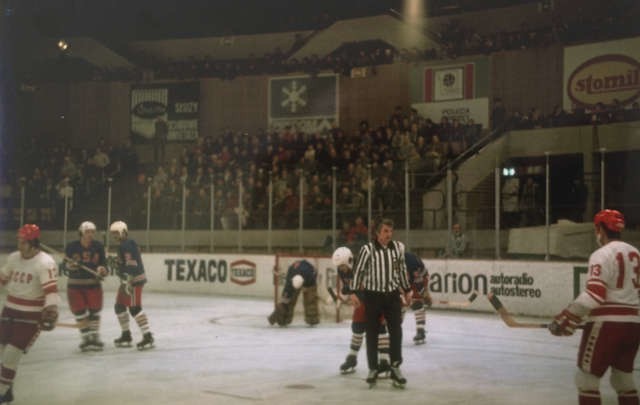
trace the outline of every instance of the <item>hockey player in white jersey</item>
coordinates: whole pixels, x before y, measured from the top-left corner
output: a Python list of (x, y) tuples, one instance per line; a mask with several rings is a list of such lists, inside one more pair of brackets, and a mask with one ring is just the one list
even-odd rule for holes
[(625, 225), (624, 216), (619, 211), (606, 209), (599, 212), (594, 217), (595, 233), (597, 241), (600, 246), (589, 258), (588, 277), (585, 290), (559, 314), (549, 326), (551, 333), (558, 336), (572, 335), (577, 327), (585, 320), (577, 361), (578, 368), (575, 379), (578, 390), (580, 405), (600, 405), (601, 401), (599, 386), (600, 380), (607, 370), (611, 367), (610, 382), (617, 394), (619, 405), (639, 405), (639, 399), (633, 376), (633, 367), (640, 343), (640, 302), (638, 294), (640, 289), (640, 252), (634, 247), (621, 240), (621, 233)]
[(18, 250), (9, 255), (5, 266), (0, 271), (0, 283), (6, 287), (7, 297), (0, 318), (0, 355), (1, 359), (0, 376), (0, 403), (7, 403), (13, 400), (12, 386), (20, 359), (26, 353), (36, 340), (41, 330), (49, 331), (55, 328), (60, 300), (57, 289), (57, 267), (53, 258), (40, 250), (40, 229), (35, 224), (26, 224), (17, 231)]

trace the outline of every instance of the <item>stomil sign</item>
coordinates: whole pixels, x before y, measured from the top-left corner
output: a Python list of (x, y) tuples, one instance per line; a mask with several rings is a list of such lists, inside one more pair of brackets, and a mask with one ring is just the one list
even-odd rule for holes
[(606, 105), (612, 105), (616, 99), (622, 105), (629, 104), (638, 98), (640, 94), (640, 63), (635, 59), (625, 55), (615, 54), (608, 54), (589, 59), (575, 69), (571, 74), (567, 84), (567, 92), (571, 100), (576, 104), (591, 107), (599, 103)]

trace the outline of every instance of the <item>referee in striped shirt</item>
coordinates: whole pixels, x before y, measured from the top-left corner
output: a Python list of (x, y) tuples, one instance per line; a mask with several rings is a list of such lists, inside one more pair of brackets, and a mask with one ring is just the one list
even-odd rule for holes
[[(411, 290), (404, 257), (404, 246), (401, 242), (392, 240), (394, 223), (391, 219), (383, 218), (374, 223), (375, 236), (374, 240), (366, 244), (360, 249), (356, 262), (354, 276), (354, 289), (363, 290), (363, 304), (365, 305), (367, 358), (370, 372), (367, 379), (367, 383), (374, 383), (377, 377), (379, 316), (383, 314), (386, 321), (390, 339), (391, 378), (403, 384), (407, 382), (400, 373), (398, 368), (402, 361), (402, 337), (401, 316), (402, 301), (409, 305), (411, 298)], [(351, 299), (355, 307), (359, 306), (361, 302), (356, 295), (352, 294)]]

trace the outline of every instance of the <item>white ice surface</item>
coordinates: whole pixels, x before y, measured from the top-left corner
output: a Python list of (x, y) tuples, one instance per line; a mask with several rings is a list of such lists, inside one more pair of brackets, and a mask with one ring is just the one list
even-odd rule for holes
[[(412, 340), (416, 329), (413, 314), (409, 313), (404, 322), (403, 361), (401, 369), (409, 382), (404, 390), (393, 388), (388, 380), (379, 380), (377, 387), (370, 390), (364, 380), (367, 373), (365, 347), (360, 350), (356, 374), (340, 375), (338, 369), (347, 354), (351, 333), (349, 323), (337, 324), (328, 322), (308, 328), (298, 316), (288, 328), (269, 327), (266, 318), (273, 306), (269, 300), (145, 293), (144, 304), (156, 342), (155, 349), (141, 352), (134, 349), (115, 348), (111, 341), (121, 333), (112, 308), (114, 298), (106, 292), (101, 335), (107, 345), (103, 352), (79, 353), (79, 331), (65, 328), (43, 333), (27, 355), (23, 357), (15, 382), (15, 404), (118, 404), (354, 404), (504, 404), (561, 405), (578, 403), (573, 381), (579, 336), (558, 339), (543, 329), (509, 329), (496, 315), (429, 310), (427, 317), (427, 344), (414, 347)], [(608, 374), (602, 382), (603, 404), (616, 404), (615, 394), (609, 386)], [(71, 322), (72, 317), (67, 307), (63, 305), (60, 321)], [(141, 338), (139, 328), (132, 321), (131, 328), (135, 342)], [(640, 383), (636, 370), (636, 384)]]

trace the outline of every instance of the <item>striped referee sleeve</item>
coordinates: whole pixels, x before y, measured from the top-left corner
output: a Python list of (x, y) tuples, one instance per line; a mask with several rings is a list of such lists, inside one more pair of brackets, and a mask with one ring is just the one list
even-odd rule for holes
[(358, 290), (362, 290), (364, 286), (363, 283), (368, 273), (370, 258), (370, 247), (371, 243), (367, 243), (361, 247), (356, 258), (355, 265), (353, 284), (352, 288), (356, 291)]

